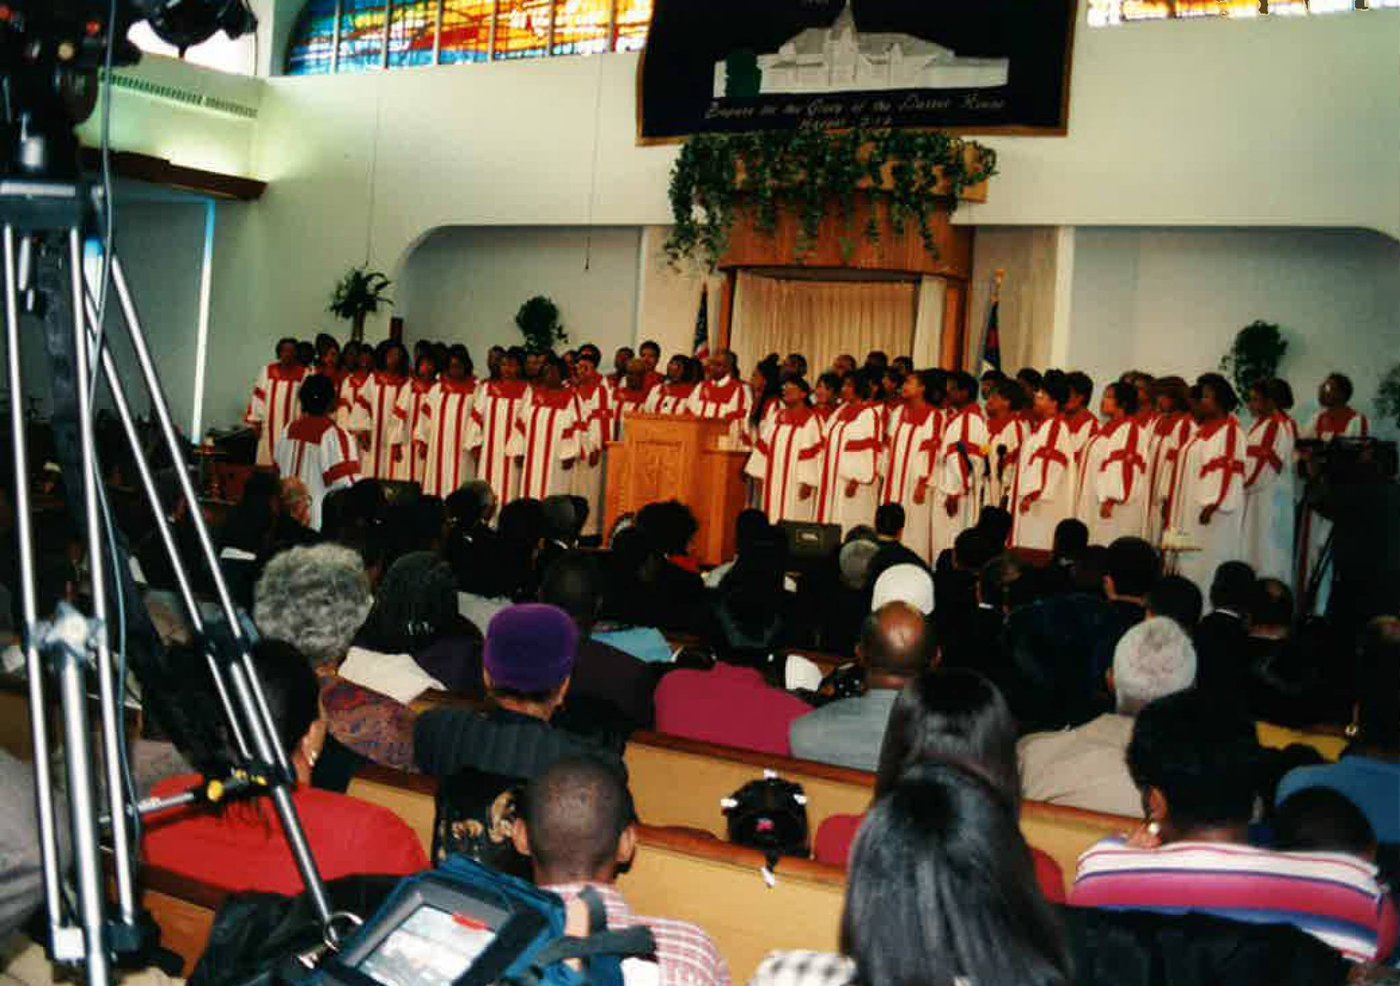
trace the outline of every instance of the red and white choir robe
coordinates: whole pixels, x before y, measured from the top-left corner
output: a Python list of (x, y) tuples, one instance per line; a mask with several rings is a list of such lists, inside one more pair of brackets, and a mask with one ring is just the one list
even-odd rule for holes
[(541, 500), (550, 495), (570, 493), (572, 480), (571, 469), (565, 470), (562, 465), (567, 462), (577, 463), (581, 449), (582, 422), (578, 402), (572, 390), (534, 387), (529, 400), (520, 405), (510, 448), (513, 456), (522, 457), (520, 497)]
[(250, 401), (245, 414), (245, 423), (260, 425), (261, 429), (257, 444), (256, 465), (267, 466), (274, 464), (276, 446), (288, 424), (300, 415), (298, 392), (301, 384), (308, 374), (308, 369), (298, 364), (287, 369), (275, 361), (263, 367), (254, 385)]
[(1142, 536), (1155, 546), (1160, 545), (1164, 526), (1163, 512), (1171, 491), (1177, 455), (1190, 436), (1193, 425), (1189, 414), (1181, 411), (1157, 415), (1152, 431), (1148, 433), (1147, 451), (1149, 499)]
[[(576, 386), (574, 390), (580, 417), (581, 456), (572, 472), (571, 494), (587, 499), (589, 505), (589, 516), (581, 532), (585, 537), (601, 533), (603, 508), (602, 495), (605, 470), (604, 454), (606, 443), (611, 438), (611, 393), (603, 380), (596, 379), (590, 387)], [(599, 454), (597, 462), (591, 465), (587, 460), (595, 453)]]
[(394, 464), (395, 478), (422, 483), (426, 469), (426, 448), (417, 443), (415, 437), (421, 424), (423, 412), (431, 395), (437, 387), (437, 380), (425, 381), (414, 377), (399, 393), (394, 409), (394, 424), (390, 432), (390, 442), (396, 449), (402, 449), (402, 454)]
[(300, 478), (305, 483), (310, 499), (310, 526), (317, 531), (321, 528), (323, 500), (328, 493), (352, 486), (359, 477), (360, 463), (352, 438), (328, 416), (301, 416), (286, 426), (276, 445), (274, 461), (282, 478)]
[(388, 480), (411, 480), (409, 453), (400, 445), (396, 445), (393, 440), (396, 424), (395, 409), (402, 394), (409, 389), (409, 378), (375, 371), (357, 393), (351, 413), (348, 429), (356, 437), (368, 433), (368, 441), (360, 440), (362, 474), (367, 477)]
[[(932, 482), (933, 494), (930, 521), (930, 557), (935, 561), (943, 550), (952, 548), (954, 540), (964, 530), (976, 524), (980, 511), (978, 484), (983, 471), (983, 459), (988, 437), (988, 429), (980, 406), (972, 404), (959, 410), (946, 410), (938, 449), (933, 465)], [(948, 514), (947, 503), (951, 497), (958, 497), (957, 510), (951, 518)]]
[(499, 508), (517, 497), (520, 481), (518, 468), (509, 450), (515, 431), (516, 420), (531, 398), (531, 389), (524, 380), (487, 380), (477, 388), (472, 416), (472, 428), (468, 446), (479, 449), (476, 467), (478, 476), (489, 484), (496, 496)]
[(1065, 426), (1069, 434), (1069, 442), (1076, 465), (1082, 462), (1082, 454), (1085, 447), (1098, 428), (1098, 419), (1088, 408), (1082, 408), (1073, 413), (1064, 415)]
[[(1316, 415), (1308, 429), (1306, 437), (1326, 442), (1335, 438), (1363, 438), (1369, 436), (1369, 422), (1366, 416), (1348, 407), (1334, 411), (1323, 410)], [(1306, 554), (1308, 578), (1312, 579), (1331, 531), (1333, 522), (1315, 511), (1309, 509)], [(1316, 613), (1324, 613), (1330, 598), (1331, 574), (1328, 570), (1320, 580), (1315, 606)]]
[(1277, 412), (1254, 422), (1246, 438), (1246, 458), (1243, 550), (1241, 558), (1252, 566), (1259, 577), (1277, 579), (1291, 585), (1294, 580), (1295, 490), (1294, 452), (1297, 438), (1297, 424), (1285, 413)]
[[(1021, 447), (1015, 485), (1009, 509), (1013, 515), (1012, 546), (1048, 551), (1052, 549), (1055, 528), (1061, 520), (1072, 516), (1077, 473), (1075, 466), (1072, 437), (1062, 416), (1056, 415), (1039, 423), (1026, 437)], [(1021, 504), (1032, 494), (1036, 495), (1026, 513), (1021, 512)]]
[[(819, 524), (840, 524), (843, 534), (853, 526), (872, 523), (878, 500), (878, 460), (880, 452), (879, 412), (875, 404), (859, 401), (841, 405), (830, 417), (824, 434), (821, 477), (817, 497), (816, 519)], [(856, 485), (855, 496), (847, 496), (847, 489), (853, 481)]]
[[(1178, 537), (1186, 545), (1201, 550), (1179, 552), (1176, 573), (1193, 580), (1207, 598), (1216, 569), (1224, 562), (1241, 559), (1243, 526), (1246, 443), (1243, 429), (1232, 414), (1223, 419), (1196, 427), (1176, 457), (1169, 507), (1167, 537)], [(1200, 524), (1202, 509), (1212, 505), (1218, 508), (1208, 524)]]
[(812, 409), (817, 418), (818, 424), (824, 438), (833, 422), (835, 415), (838, 409), (838, 405), (831, 405), (821, 406), (813, 405)]
[[(1074, 515), (1088, 527), (1090, 544), (1106, 546), (1121, 537), (1141, 537), (1149, 495), (1144, 435), (1138, 423), (1129, 417), (1100, 425), (1083, 449), (1077, 477), (1077, 490)], [(1106, 519), (1100, 515), (1104, 503), (1113, 503), (1112, 515)]]
[(940, 435), (943, 415), (930, 405), (916, 411), (902, 405), (891, 411), (885, 437), (885, 449), (881, 503), (899, 503), (905, 508), (906, 520), (901, 543), (929, 562), (931, 502), (934, 493), (929, 489), (922, 505), (914, 500), (918, 485), (929, 482)]
[(358, 371), (346, 375), (339, 386), (336, 419), (336, 423), (345, 430), (351, 431), (351, 421), (358, 398), (371, 377), (371, 373), (367, 371), (363, 372)]
[(634, 390), (624, 385), (613, 390), (611, 395), (612, 403), (612, 417), (611, 440), (622, 441), (626, 417), (632, 413), (654, 413), (659, 399), (659, 388), (655, 386), (647, 386)]
[(435, 389), (429, 394), (422, 411), (415, 437), (418, 442), (426, 444), (426, 462), (422, 487), (424, 495), (445, 498), (476, 477), (476, 465), (469, 451), (474, 447), (472, 421), (478, 384), (475, 379), (455, 380), (441, 376)]
[(689, 399), (687, 409), (690, 414), (707, 419), (721, 419), (731, 423), (731, 435), (736, 439), (751, 406), (751, 390), (747, 384), (731, 377), (719, 384), (707, 378), (696, 386)]
[[(753, 450), (746, 466), (746, 473), (758, 482), (760, 489), (760, 505), (772, 523), (788, 520), (811, 521), (815, 515), (818, 485), (821, 478), (822, 437), (816, 417), (810, 407), (803, 406), (793, 409), (783, 408), (762, 420)], [(802, 486), (811, 487), (805, 499), (801, 495)]]
[(1008, 510), (1014, 485), (1020, 449), (1023, 444), (1028, 428), (1024, 420), (1012, 412), (999, 420), (987, 419), (987, 451), (983, 463), (984, 477), (981, 489), (982, 507), (993, 506)]
[(662, 384), (653, 391), (653, 413), (676, 415), (687, 413), (689, 401), (697, 386), (693, 383), (667, 383)]

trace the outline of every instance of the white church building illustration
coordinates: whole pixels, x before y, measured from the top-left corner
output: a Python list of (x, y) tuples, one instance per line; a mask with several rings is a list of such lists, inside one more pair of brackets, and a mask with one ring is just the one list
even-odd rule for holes
[[(829, 28), (808, 28), (782, 44), (776, 53), (756, 55), (760, 78), (759, 94), (803, 94), (841, 91), (999, 87), (1008, 83), (1009, 59), (959, 57), (948, 48), (904, 33), (858, 33), (849, 2)], [(725, 97), (727, 88), (727, 65), (723, 60), (715, 65), (714, 97)]]

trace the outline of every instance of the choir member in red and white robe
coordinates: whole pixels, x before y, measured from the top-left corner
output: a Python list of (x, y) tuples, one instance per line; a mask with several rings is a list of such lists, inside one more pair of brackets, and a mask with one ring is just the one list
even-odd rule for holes
[(1098, 426), (1098, 420), (1090, 409), (1094, 386), (1092, 379), (1082, 371), (1074, 371), (1065, 375), (1065, 381), (1068, 387), (1068, 396), (1063, 412), (1065, 426), (1068, 431), (1076, 465), (1082, 461), (1082, 452)]
[(1196, 550), (1179, 551), (1176, 567), (1177, 573), (1192, 580), (1207, 597), (1217, 568), (1224, 562), (1241, 559), (1243, 545), (1244, 481), (1246, 465), (1246, 437), (1233, 413), (1239, 401), (1231, 385), (1218, 374), (1204, 374), (1191, 392), (1192, 412), (1196, 427), (1176, 457), (1164, 544), (1170, 547), (1173, 543)]
[(426, 470), (426, 447), (415, 440), (428, 400), (437, 387), (437, 371), (436, 358), (426, 350), (417, 360), (415, 373), (408, 385), (401, 389), (394, 410), (394, 424), (389, 435), (394, 449), (391, 455), (397, 477), (422, 484)]
[(1258, 381), (1251, 386), (1248, 405), (1255, 420), (1246, 437), (1246, 458), (1243, 550), (1242, 559), (1252, 566), (1259, 577), (1277, 579), (1291, 585), (1294, 579), (1295, 486), (1294, 452), (1298, 435), (1296, 424), (1287, 413), (1293, 402), (1291, 389), (1284, 380), (1270, 379)]
[(677, 355), (671, 358), (667, 366), (666, 376), (662, 384), (653, 390), (651, 412), (660, 414), (677, 415), (686, 413), (689, 402), (697, 386), (699, 378), (699, 364), (689, 357)]
[(351, 421), (358, 398), (369, 379), (374, 367), (374, 359), (372, 350), (363, 344), (352, 340), (345, 346), (344, 357), (347, 372), (338, 389), (339, 396), (336, 419), (339, 426), (353, 434)]
[(1190, 436), (1193, 424), (1188, 408), (1188, 386), (1182, 378), (1172, 376), (1158, 379), (1153, 386), (1157, 415), (1151, 431), (1147, 433), (1147, 449), (1149, 502), (1142, 536), (1154, 545), (1160, 544), (1164, 525), (1165, 505), (1170, 494), (1176, 459), (1180, 449)]
[(1141, 537), (1148, 498), (1144, 434), (1135, 419), (1137, 391), (1131, 383), (1115, 382), (1104, 388), (1101, 406), (1102, 422), (1083, 449), (1078, 475), (1075, 515), (1089, 529), (1089, 544), (1107, 546), (1120, 537)]
[(472, 418), (478, 381), (472, 375), (472, 362), (465, 347), (457, 344), (449, 351), (447, 372), (439, 379), (438, 385), (429, 395), (421, 414), (415, 440), (425, 447), (426, 459), (422, 487), (424, 495), (445, 498), (476, 477), (475, 458), (469, 454), (473, 444)]
[(764, 429), (783, 406), (781, 368), (775, 357), (769, 357), (757, 364), (750, 378), (751, 403), (739, 437), (742, 445), (747, 448), (754, 448)]
[(656, 341), (651, 339), (643, 341), (638, 347), (637, 356), (645, 365), (645, 378), (648, 388), (659, 386), (666, 378), (658, 370), (661, 357), (661, 347)]
[[(1332, 373), (1324, 380), (1318, 391), (1318, 401), (1322, 408), (1308, 428), (1305, 437), (1324, 442), (1337, 438), (1364, 438), (1369, 436), (1369, 422), (1366, 416), (1348, 406), (1354, 391), (1352, 381), (1341, 373)], [(1313, 510), (1309, 510), (1307, 518), (1308, 528), (1306, 561), (1309, 581), (1314, 578), (1324, 548), (1332, 529), (1332, 521)], [(1316, 612), (1324, 613), (1330, 596), (1331, 570), (1322, 573), (1315, 605)]]
[(903, 382), (904, 403), (891, 412), (884, 439), (881, 503), (899, 503), (905, 509), (906, 521), (901, 538), (901, 543), (929, 562), (931, 506), (929, 485), (942, 425), (942, 413), (929, 402), (926, 396), (934, 385), (931, 372), (910, 374)]
[(275, 447), (284, 429), (297, 415), (297, 392), (309, 371), (298, 359), (296, 339), (284, 338), (277, 342), (276, 350), (277, 360), (262, 368), (254, 385), (250, 401), (245, 414), (245, 422), (251, 426), (257, 435), (256, 465), (261, 466), (273, 465)]
[(966, 372), (950, 373), (947, 389), (948, 401), (939, 443), (933, 465), (932, 480), (934, 499), (930, 520), (930, 557), (936, 560), (942, 551), (951, 549), (958, 534), (977, 523), (980, 504), (980, 483), (989, 431), (981, 408), (977, 402), (978, 384), (976, 379)]
[(564, 385), (565, 365), (556, 357), (547, 357), (541, 367), (537, 383), (532, 387), (530, 399), (522, 404), (518, 412), (510, 449), (521, 470), (520, 496), (540, 500), (548, 496), (570, 493), (573, 470), (581, 452), (582, 421), (576, 394)]
[(1063, 379), (1047, 374), (1034, 396), (1034, 411), (1038, 421), (1021, 446), (1011, 505), (1013, 519), (1012, 546), (1048, 551), (1053, 548), (1054, 532), (1060, 521), (1072, 516), (1076, 477), (1072, 439), (1061, 412), (1068, 391)]
[(476, 459), (476, 474), (491, 486), (499, 505), (503, 506), (518, 496), (520, 479), (518, 465), (509, 449), (515, 433), (515, 424), (530, 399), (529, 387), (522, 378), (523, 367), (519, 352), (511, 349), (502, 355), (499, 365), (499, 378), (491, 379), (478, 387), (472, 419), (472, 429), (468, 442)]
[(356, 437), (361, 449), (362, 474), (376, 479), (410, 481), (410, 459), (403, 446), (393, 442), (397, 419), (395, 413), (400, 397), (411, 385), (406, 373), (408, 356), (406, 349), (399, 342), (390, 342), (382, 346), (379, 369), (372, 373), (356, 397), (350, 418), (349, 429)]
[(596, 355), (583, 346), (576, 357), (575, 366), (576, 381), (574, 392), (578, 403), (581, 425), (581, 448), (579, 460), (573, 470), (572, 493), (587, 500), (589, 504), (589, 515), (581, 532), (584, 537), (601, 533), (603, 508), (602, 495), (604, 471), (603, 456), (610, 433), (612, 411), (610, 393), (605, 381), (598, 373)]
[(723, 353), (716, 353), (706, 361), (706, 377), (691, 394), (687, 407), (689, 413), (700, 418), (725, 420), (731, 424), (731, 437), (736, 440), (750, 407), (751, 391), (743, 382), (733, 375), (729, 361)]
[(1009, 509), (1021, 449), (1028, 429), (1021, 413), (1021, 404), (1027, 400), (1020, 383), (1013, 379), (1002, 379), (994, 382), (986, 400), (987, 450), (983, 461), (984, 475), (981, 490), (982, 506)]
[(627, 416), (633, 413), (655, 413), (659, 385), (648, 383), (646, 365), (639, 359), (634, 359), (627, 365), (627, 371), (620, 385), (615, 387), (612, 394), (612, 441), (622, 441)]
[(282, 477), (299, 479), (304, 483), (310, 498), (310, 522), (313, 529), (320, 530), (323, 502), (327, 493), (352, 486), (359, 477), (359, 458), (350, 435), (334, 422), (337, 397), (333, 382), (325, 376), (312, 375), (303, 385), (298, 395), (302, 415), (286, 426), (275, 447), (275, 463)]
[(840, 404), (843, 387), (843, 378), (835, 372), (824, 372), (818, 379), (813, 389), (811, 404), (824, 436), (834, 419), (834, 415)]
[(842, 404), (831, 414), (825, 429), (816, 519), (821, 524), (840, 524), (844, 535), (852, 526), (872, 523), (878, 501), (879, 485), (878, 461), (880, 456), (879, 413), (877, 405), (871, 400), (873, 381), (865, 375), (850, 374), (841, 383)]
[(815, 515), (817, 485), (820, 480), (821, 432), (814, 414), (807, 403), (810, 388), (801, 377), (793, 377), (783, 383), (781, 393), (782, 407), (762, 424), (745, 472), (759, 483), (761, 507), (773, 524), (782, 521), (811, 521)]

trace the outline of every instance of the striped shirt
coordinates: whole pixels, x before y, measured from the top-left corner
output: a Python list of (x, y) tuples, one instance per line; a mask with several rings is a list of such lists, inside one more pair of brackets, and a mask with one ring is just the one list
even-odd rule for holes
[(636, 916), (631, 911), (621, 894), (615, 887), (602, 884), (571, 883), (544, 887), (568, 901), (577, 897), (586, 886), (592, 886), (603, 901), (609, 929), (625, 929), (640, 925), (651, 929), (656, 943), (656, 957), (659, 970), (659, 986), (730, 986), (731, 978), (727, 964), (708, 935), (695, 925), (677, 920)]
[(1128, 847), (1120, 836), (1098, 842), (1080, 857), (1077, 876), (1069, 900), (1070, 906), (1180, 913), (1195, 911), (1252, 923), (1290, 923), (1324, 942), (1352, 961), (1383, 961), (1393, 952), (1397, 936), (1396, 904), (1378, 883), (1376, 866), (1347, 854), (1323, 852), (1280, 852), (1243, 845), (1181, 841), (1150, 850)]

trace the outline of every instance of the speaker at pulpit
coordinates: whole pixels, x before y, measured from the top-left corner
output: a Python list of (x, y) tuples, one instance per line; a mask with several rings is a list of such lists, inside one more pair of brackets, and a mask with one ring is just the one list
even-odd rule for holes
[(730, 427), (723, 421), (685, 416), (633, 413), (626, 417), (623, 441), (608, 444), (605, 496), (605, 529), (611, 531), (618, 518), (637, 511), (650, 503), (675, 499), (687, 505), (700, 523), (694, 550), (702, 565), (717, 565), (734, 555), (734, 521), (747, 504), (747, 493), (743, 472), (748, 452), (729, 447)]

